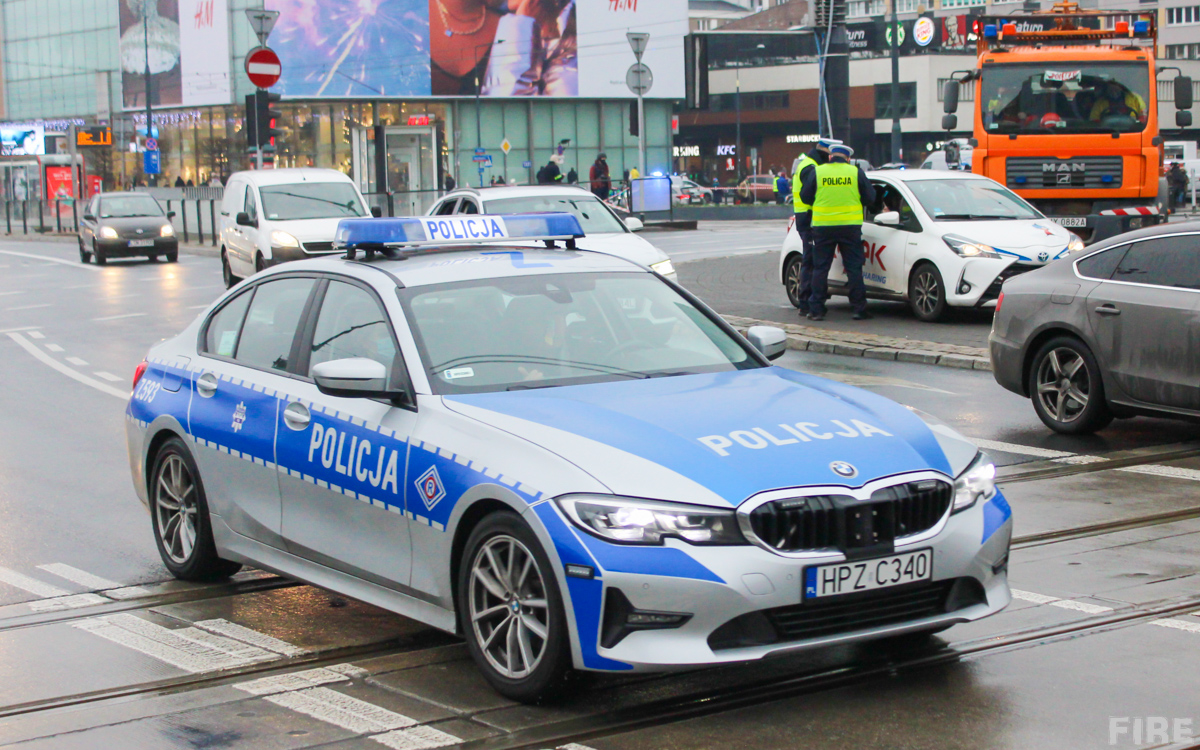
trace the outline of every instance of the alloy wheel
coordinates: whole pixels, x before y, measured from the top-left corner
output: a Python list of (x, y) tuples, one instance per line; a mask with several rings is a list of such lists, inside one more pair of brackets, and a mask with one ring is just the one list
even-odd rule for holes
[(504, 534), (491, 537), (480, 547), (473, 560), (469, 585), (469, 614), (475, 638), (480, 650), (492, 668), (506, 679), (526, 678), (535, 670), (545, 654), (550, 632), (550, 611), (543, 574), (530, 550), (516, 538)]
[(156, 527), (164, 551), (173, 562), (184, 565), (191, 558), (197, 539), (197, 501), (196, 484), (187, 466), (179, 455), (171, 454), (163, 461), (159, 469), (155, 485), (155, 503)]
[(1037, 372), (1036, 391), (1044, 411), (1058, 421), (1064, 423), (1072, 422), (1082, 415), (1088, 404), (1091, 390), (1090, 375), (1083, 357), (1076, 351), (1067, 347), (1058, 347), (1050, 351), (1042, 360)]
[(799, 307), (801, 302), (807, 302), (800, 299), (802, 264), (800, 260), (792, 260), (788, 265), (786, 270), (785, 287), (790, 302), (795, 306)]
[(940, 295), (940, 285), (938, 280), (931, 271), (926, 270), (918, 273), (914, 285), (915, 298), (914, 303), (923, 316), (931, 316), (937, 308)]

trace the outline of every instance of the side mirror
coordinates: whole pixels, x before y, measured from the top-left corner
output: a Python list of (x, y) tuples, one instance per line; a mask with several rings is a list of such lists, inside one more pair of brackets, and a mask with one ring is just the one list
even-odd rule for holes
[(942, 118), (942, 128), (948, 131), (957, 130), (957, 114), (944, 114)]
[(372, 206), (370, 209), (370, 213), (372, 217), (377, 218), (382, 218), (382, 210), (380, 206)]
[(643, 222), (637, 217), (630, 216), (623, 220), (627, 229), (632, 232), (638, 232), (643, 230), (644, 226)]
[(88, 213), (84, 213), (82, 218), (87, 221), (95, 221), (96, 219), (95, 215)]
[(947, 114), (953, 114), (957, 112), (959, 101), (960, 83), (954, 79), (950, 79), (943, 84), (943, 111)]
[(313, 366), (312, 373), (315, 383), (320, 391), (327, 395), (341, 397), (390, 398), (399, 394), (388, 390), (388, 371), (384, 365), (371, 359), (361, 358), (348, 358), (319, 363)]
[(1192, 113), (1187, 110), (1177, 111), (1175, 117), (1177, 127), (1184, 128), (1191, 127), (1193, 122)]
[(1174, 80), (1174, 102), (1177, 110), (1189, 110), (1193, 105), (1193, 94), (1192, 77), (1179, 75)]
[(770, 326), (753, 326), (748, 329), (746, 336), (751, 345), (769, 360), (775, 360), (782, 356), (787, 348), (787, 335), (782, 329)]
[(874, 223), (879, 225), (894, 226), (899, 226), (901, 222), (899, 212), (895, 211), (886, 211), (876, 215), (874, 219)]
[(235, 221), (237, 225), (242, 226), (255, 227), (256, 223), (251, 220), (248, 213), (244, 211), (237, 213)]
[(172, 210), (173, 211), (168, 211), (166, 212), (166, 216), (168, 219), (173, 218), (176, 216), (176, 212)]

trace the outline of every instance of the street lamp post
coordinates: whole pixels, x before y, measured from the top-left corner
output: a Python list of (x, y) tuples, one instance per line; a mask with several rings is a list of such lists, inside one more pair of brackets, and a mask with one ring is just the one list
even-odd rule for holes
[[(148, 38), (148, 23), (149, 11), (144, 8), (143, 19), (145, 62), (144, 83), (146, 106), (146, 139), (152, 138), (152, 107), (151, 90), (152, 84)], [(148, 173), (147, 178), (150, 187), (155, 187), (157, 183), (157, 175)], [(74, 164), (71, 169), (74, 170)]]
[[(475, 89), (475, 106), (477, 138), (477, 148), (482, 148), (481, 123), (481, 114), (480, 110), (481, 98), (481, 82), (478, 71), (478, 62), (476, 62)], [(503, 43), (504, 39), (500, 39), (488, 43), (477, 45), (473, 48), (473, 57), (477, 55), (479, 49)], [(483, 173), (480, 169), (479, 174), (480, 187), (483, 187)]]
[[(740, 183), (742, 179), (742, 170), (743, 160), (741, 130), (740, 80), (740, 70), (743, 60), (739, 57), (738, 63), (735, 69), (735, 102), (736, 118), (735, 153), (738, 167), (736, 173), (737, 181)], [(756, 45), (757, 50), (765, 49), (765, 44), (761, 43)]]
[(891, 161), (894, 163), (902, 161), (902, 134), (900, 121), (899, 98), (899, 26), (897, 8), (898, 0), (891, 0), (891, 36), (892, 42), (890, 46), (891, 68), (891, 77), (890, 94), (892, 114), (891, 143)]

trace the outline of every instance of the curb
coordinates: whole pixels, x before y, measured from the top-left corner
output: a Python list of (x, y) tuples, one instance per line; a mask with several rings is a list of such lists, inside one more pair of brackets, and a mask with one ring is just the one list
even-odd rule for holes
[(991, 361), (986, 349), (944, 344), (926, 341), (901, 339), (869, 334), (844, 334), (819, 328), (725, 315), (725, 320), (743, 335), (750, 326), (762, 325), (783, 328), (787, 335), (789, 349), (881, 360), (906, 362), (962, 369), (992, 371)]

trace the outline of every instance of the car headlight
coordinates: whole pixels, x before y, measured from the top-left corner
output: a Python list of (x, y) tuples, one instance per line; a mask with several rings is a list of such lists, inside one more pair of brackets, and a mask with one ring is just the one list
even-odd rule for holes
[(955, 491), (953, 508), (952, 512), (958, 512), (972, 506), (979, 500), (987, 500), (994, 496), (996, 491), (995, 483), (996, 467), (981, 451), (972, 462), (956, 479), (954, 485)]
[(1077, 235), (1073, 233), (1070, 233), (1070, 239), (1067, 246), (1067, 251), (1069, 254), (1078, 252), (1084, 250), (1086, 246), (1083, 240)]
[(172, 224), (165, 224), (161, 227), (160, 234), (161, 237), (170, 237), (174, 236), (174, 232)]
[(299, 240), (289, 233), (278, 230), (273, 230), (271, 234), (271, 242), (274, 246), (286, 248), (298, 248), (300, 245)]
[(949, 234), (942, 237), (944, 241), (958, 256), (970, 258), (988, 258), (999, 259), (1004, 257), (991, 246), (957, 235)]
[(657, 273), (664, 276), (674, 274), (675, 270), (670, 259), (668, 259), (652, 264), (649, 267)]
[(100, 230), (100, 237), (104, 239), (118, 239), (118, 232), (111, 226), (103, 226)]
[(739, 528), (734, 511), (697, 506), (604, 495), (573, 495), (555, 499), (559, 506), (574, 523), (585, 531), (606, 540), (620, 543), (644, 545), (662, 545), (665, 537), (673, 537), (698, 545), (742, 545), (747, 543)]

